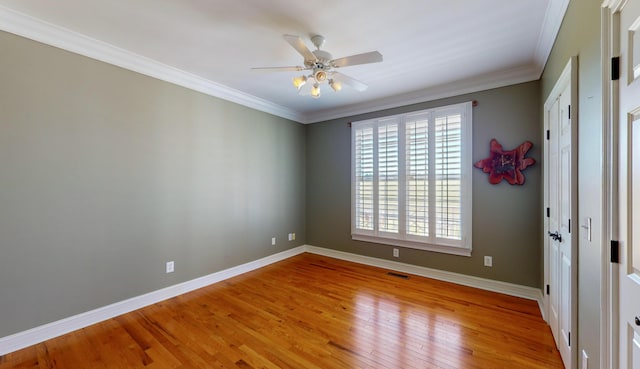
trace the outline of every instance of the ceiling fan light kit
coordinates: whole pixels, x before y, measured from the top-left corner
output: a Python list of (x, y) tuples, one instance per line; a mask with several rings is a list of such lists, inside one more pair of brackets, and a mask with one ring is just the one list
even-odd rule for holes
[(293, 78), (293, 83), (295, 87), (299, 90), (307, 81), (307, 77), (305, 76), (299, 76)]
[[(320, 98), (320, 84), (327, 82), (332, 89), (336, 92), (341, 90), (343, 84), (348, 86), (358, 91), (362, 91), (366, 90), (368, 86), (364, 83), (336, 71), (334, 69), (355, 65), (381, 62), (383, 59), (382, 55), (377, 51), (354, 55), (337, 59), (333, 59), (332, 55), (328, 52), (320, 49), (326, 40), (322, 35), (315, 35), (311, 37), (311, 41), (317, 49), (311, 52), (304, 42), (299, 36), (291, 35), (283, 35), (284, 39), (300, 54), (304, 57), (304, 66), (281, 67), (253, 68), (255, 70), (282, 71), (310, 71), (309, 75), (296, 76), (292, 80), (294, 86), (300, 95), (309, 95), (315, 98)], [(311, 88), (301, 88), (313, 79), (313, 84)]]
[(326, 81), (327, 77), (327, 73), (321, 70), (314, 72), (314, 79), (319, 82), (323, 82)]
[(314, 98), (319, 98), (320, 96), (320, 90), (319, 85), (320, 84), (316, 83), (313, 86), (312, 90), (311, 88), (311, 96)]
[(338, 81), (333, 80), (335, 79), (330, 79), (329, 82), (330, 87), (336, 92), (339, 92), (342, 88), (342, 84)]

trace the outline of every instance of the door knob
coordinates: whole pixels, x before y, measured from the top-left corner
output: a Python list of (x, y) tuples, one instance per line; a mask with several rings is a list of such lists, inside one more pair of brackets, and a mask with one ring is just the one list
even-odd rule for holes
[(554, 233), (548, 232), (549, 236), (553, 239), (560, 242), (562, 241), (562, 239), (561, 235), (557, 232), (552, 232)]
[(635, 324), (638, 326), (640, 326), (640, 316), (636, 316), (635, 319)]

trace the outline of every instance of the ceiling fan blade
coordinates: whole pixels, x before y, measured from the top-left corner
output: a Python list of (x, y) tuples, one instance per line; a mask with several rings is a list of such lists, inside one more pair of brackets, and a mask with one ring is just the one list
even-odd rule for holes
[(331, 63), (334, 67), (342, 67), (354, 65), (373, 63), (382, 62), (384, 57), (377, 51), (371, 52), (349, 56), (333, 60)]
[(334, 79), (334, 80), (349, 86), (354, 89), (361, 92), (366, 90), (369, 87), (366, 84), (353, 78), (338, 72), (333, 72), (332, 78)]
[(305, 68), (300, 66), (289, 66), (285, 67), (255, 67), (250, 69), (261, 72), (279, 72), (296, 71), (300, 71), (305, 70)]
[(316, 59), (315, 55), (310, 51), (304, 42), (299, 36), (292, 35), (288, 35), (284, 34), (283, 37), (291, 46), (303, 56), (305, 61), (315, 61)]

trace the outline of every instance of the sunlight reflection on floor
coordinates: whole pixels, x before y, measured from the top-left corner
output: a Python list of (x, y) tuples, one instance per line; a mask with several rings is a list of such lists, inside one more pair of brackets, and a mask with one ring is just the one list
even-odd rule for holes
[(356, 320), (353, 327), (354, 340), (358, 353), (388, 367), (400, 368), (417, 367), (427, 367), (428, 364), (441, 363), (447, 366), (460, 367), (461, 363), (458, 357), (461, 351), (468, 350), (461, 347), (462, 341), (459, 326), (453, 317), (440, 317), (436, 319), (434, 314), (425, 313), (424, 308), (413, 308), (410, 304), (400, 303), (391, 296), (382, 296), (362, 291), (355, 297), (355, 314)]

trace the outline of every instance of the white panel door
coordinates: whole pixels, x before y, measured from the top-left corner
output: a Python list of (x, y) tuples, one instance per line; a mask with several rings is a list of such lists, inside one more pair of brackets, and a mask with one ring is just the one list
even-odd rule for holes
[(558, 236), (560, 280), (559, 292), (560, 296), (559, 337), (558, 347), (566, 368), (571, 368), (571, 294), (572, 259), (571, 250), (572, 241), (571, 234), (572, 204), (571, 200), (572, 176), (572, 122), (570, 114), (571, 96), (571, 88), (568, 84), (559, 97), (559, 129), (558, 133), (559, 173), (558, 223), (559, 227)]
[(570, 112), (571, 94), (571, 88), (570, 81), (566, 81), (566, 85), (562, 87), (561, 91), (547, 112), (549, 125), (548, 175), (549, 215), (548, 232), (550, 237), (549, 242), (549, 323), (557, 346), (561, 354), (565, 367), (571, 368), (571, 293), (572, 262), (571, 253), (571, 231), (572, 145), (571, 137), (572, 133)]
[(620, 50), (619, 109), (618, 121), (619, 125), (619, 220), (620, 256), (618, 292), (619, 314), (618, 324), (619, 338), (619, 367), (626, 369), (640, 369), (640, 79), (640, 0), (629, 0), (618, 10)]
[[(559, 243), (554, 235), (549, 241), (549, 324), (557, 347), (559, 344), (560, 296), (560, 253)], [(549, 140), (548, 173), (548, 177), (549, 213), (549, 222), (548, 231), (550, 235), (559, 229), (558, 203), (559, 189), (559, 170), (558, 135), (552, 135)], [(559, 125), (559, 99), (556, 99), (551, 108), (547, 111), (549, 123), (549, 131), (557, 132)]]

